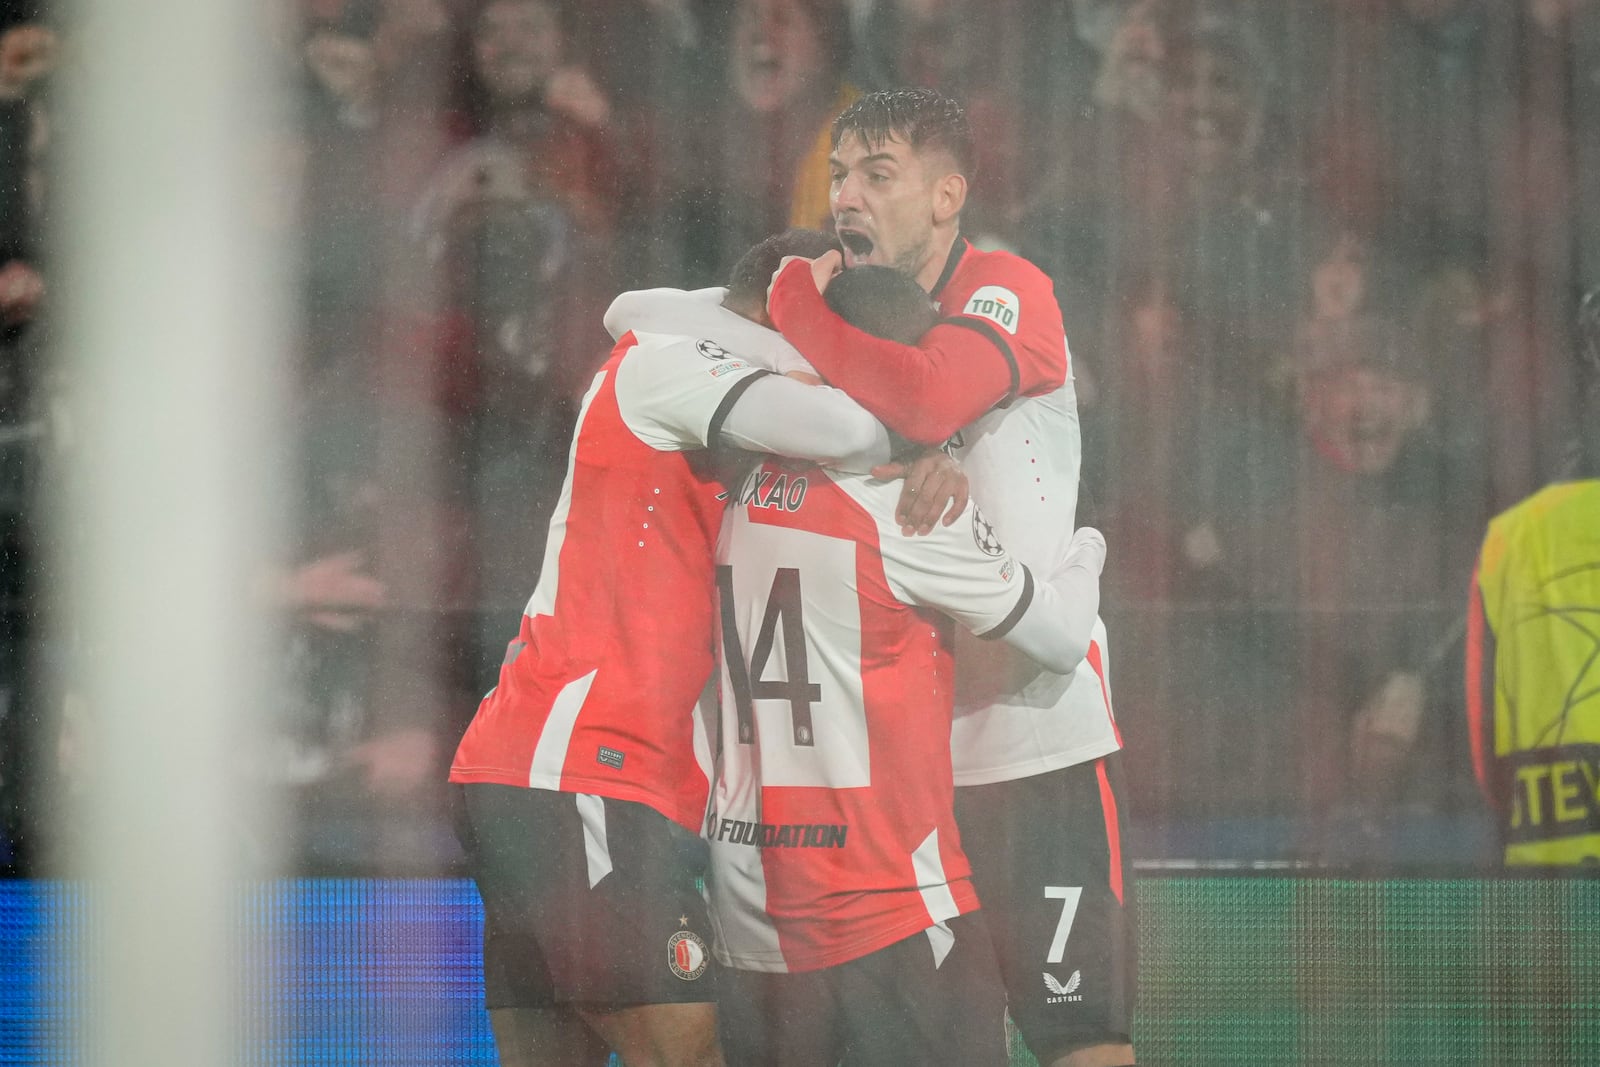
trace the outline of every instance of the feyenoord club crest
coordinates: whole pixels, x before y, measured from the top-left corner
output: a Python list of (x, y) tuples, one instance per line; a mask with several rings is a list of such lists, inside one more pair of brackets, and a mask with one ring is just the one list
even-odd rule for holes
[(715, 342), (708, 339), (702, 339), (697, 341), (695, 346), (698, 353), (708, 360), (719, 361), (731, 358), (732, 354)]
[(690, 981), (698, 979), (704, 972), (708, 964), (709, 956), (705, 942), (691, 930), (680, 930), (671, 935), (668, 941), (668, 964), (672, 972), (680, 979)]
[(974, 540), (980, 550), (990, 556), (1001, 556), (1005, 551), (994, 529), (978, 508), (974, 505), (972, 523)]

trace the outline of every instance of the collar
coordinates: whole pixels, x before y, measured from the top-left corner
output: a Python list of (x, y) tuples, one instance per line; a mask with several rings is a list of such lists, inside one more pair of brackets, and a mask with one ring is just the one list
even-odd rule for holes
[(958, 234), (957, 240), (953, 244), (944, 267), (933, 288), (930, 295), (936, 300), (951, 279), (969, 246), (969, 241)]

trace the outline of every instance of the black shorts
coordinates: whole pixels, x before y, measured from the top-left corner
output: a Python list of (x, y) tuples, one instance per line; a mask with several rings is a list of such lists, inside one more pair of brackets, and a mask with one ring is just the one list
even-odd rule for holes
[[(1008, 1061), (1004, 1022), (1005, 1000), (981, 911), (955, 918), (849, 963), (803, 973), (768, 973), (725, 969), (721, 976), (723, 993), (719, 1006), (719, 1033), (728, 1067), (897, 1067), (901, 1065), (947, 1065), (951, 1067), (1005, 1067)], [(941, 958), (935, 952), (949, 946)]]
[(1074, 1049), (1093, 1044), (1129, 1042), (1136, 987), (1136, 935), (1131, 866), (1122, 842), (1127, 820), (1119, 755), (1008, 782), (956, 788), (956, 817), (994, 943), (1008, 995), (1008, 1011), (1038, 1061), (1047, 1063)]
[(584, 794), (486, 784), (463, 786), (465, 823), (460, 832), (484, 905), (484, 965), (487, 1008), (614, 1007), (715, 1000), (716, 966), (708, 951), (709, 921), (696, 879), (704, 872), (705, 842), (647, 806)]

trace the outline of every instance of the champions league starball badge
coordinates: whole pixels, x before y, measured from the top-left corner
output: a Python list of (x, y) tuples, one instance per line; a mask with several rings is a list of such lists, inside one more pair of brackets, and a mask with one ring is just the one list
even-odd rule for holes
[(978, 508), (974, 506), (972, 521), (973, 537), (978, 548), (988, 556), (1001, 556), (1005, 551), (994, 528), (987, 520)]
[(708, 360), (719, 361), (729, 359), (733, 354), (715, 342), (708, 339), (701, 339), (696, 342), (695, 346), (698, 353)]

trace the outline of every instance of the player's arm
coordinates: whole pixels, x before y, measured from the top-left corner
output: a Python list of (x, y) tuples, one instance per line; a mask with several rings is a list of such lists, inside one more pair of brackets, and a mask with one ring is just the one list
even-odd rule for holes
[(880, 423), (838, 390), (811, 386), (775, 374), (718, 346), (686, 338), (668, 343), (642, 343), (631, 346), (617, 363), (615, 389), (626, 425), (645, 443), (664, 452), (726, 446), (773, 453), (862, 472), (888, 460), (891, 449), (889, 435)]
[[(1031, 341), (1032, 333), (1013, 335), (986, 318), (962, 313), (943, 321), (912, 346), (878, 338), (853, 327), (827, 307), (808, 260), (788, 262), (775, 277), (769, 298), (769, 314), (782, 333), (825, 378), (855, 398), (892, 430), (919, 444), (938, 444), (993, 407), (1023, 393), (1033, 392), (1066, 380), (1065, 340), (1059, 340), (1059, 352), (1045, 351), (1046, 345)], [(1042, 304), (1054, 308), (1054, 295), (1030, 292), (1029, 301), (1042, 306), (1034, 314), (1045, 315)]]
[(892, 445), (887, 429), (843, 392), (826, 386), (814, 386), (780, 375), (766, 375), (754, 381), (735, 398), (716, 427), (716, 445), (784, 456), (860, 473), (889, 461)]
[(1000, 545), (992, 528), (974, 506), (968, 505), (965, 522), (935, 528), (929, 535), (917, 538), (879, 537), (887, 577), (898, 598), (944, 612), (980, 638), (1006, 641), (1054, 673), (1070, 674), (1088, 652), (1099, 607), (1099, 579), (1105, 556), (1105, 541), (1098, 531), (1086, 528), (1073, 535), (1070, 548), (1055, 566), (1035, 573)]
[(775, 373), (811, 369), (797, 351), (778, 332), (742, 316), (724, 306), (727, 290), (721, 286), (694, 290), (658, 288), (624, 292), (615, 298), (605, 313), (604, 324), (614, 339), (620, 340), (625, 333), (641, 331), (696, 338), (707, 338)]
[(1088, 652), (1099, 609), (1099, 581), (1105, 558), (1105, 542), (1098, 530), (1086, 527), (1076, 531), (1061, 566), (1044, 581), (1035, 581), (1029, 596), (1019, 601), (1015, 619), (1008, 618), (1000, 626), (976, 635), (985, 640), (1002, 639), (1054, 673), (1070, 674)]
[(694, 334), (696, 320), (702, 318), (706, 310), (721, 304), (727, 290), (718, 287), (690, 290), (664, 287), (623, 292), (612, 301), (603, 318), (604, 325), (615, 341), (628, 332), (639, 330), (680, 334)]

